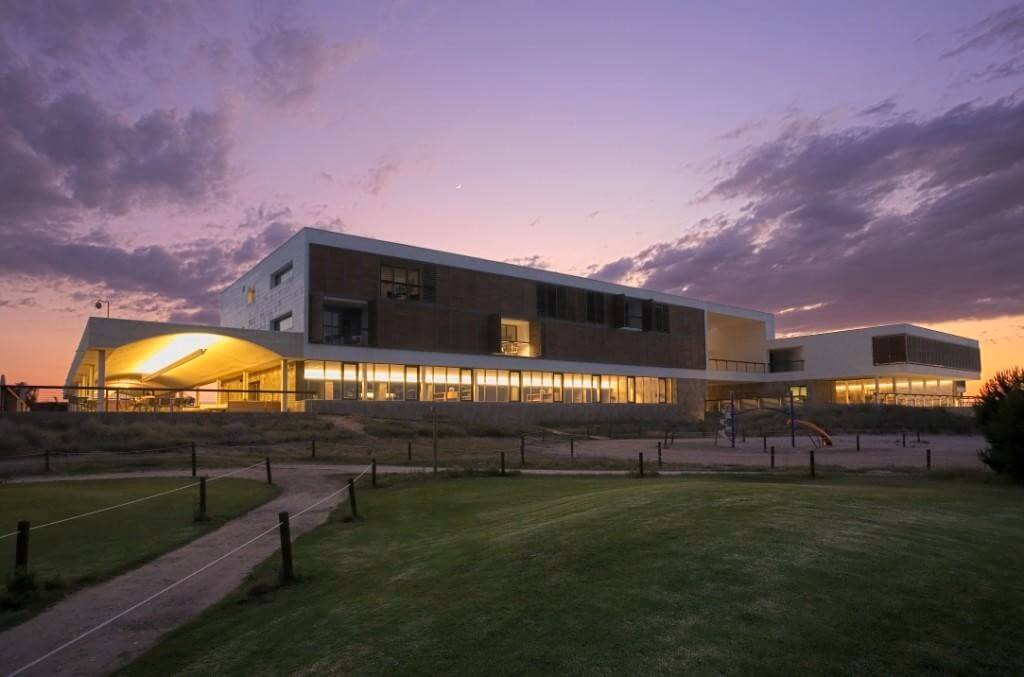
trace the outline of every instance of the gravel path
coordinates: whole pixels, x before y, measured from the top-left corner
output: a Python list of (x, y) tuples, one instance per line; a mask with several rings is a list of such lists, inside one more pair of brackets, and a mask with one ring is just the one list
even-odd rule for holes
[[(113, 579), (75, 593), (21, 625), (0, 633), (0, 665), (5, 673), (21, 667), (114, 616), (276, 524), (278, 512), (286, 510), (294, 514), (344, 486), (338, 475), (361, 471), (362, 467), (336, 466), (325, 472), (324, 466), (274, 466), (274, 480), (283, 490), (281, 495), (208, 534), (137, 569)], [(164, 634), (187, 622), (239, 586), (253, 568), (280, 547), (276, 530), (215, 565), (210, 569), (22, 673), (26, 675), (105, 675), (123, 666), (157, 643)], [(323, 523), (334, 506), (345, 496), (343, 492), (290, 522), (293, 538)], [(181, 475), (181, 473), (155, 471), (60, 478), (68, 480), (140, 476)], [(236, 476), (262, 477), (262, 467)]]

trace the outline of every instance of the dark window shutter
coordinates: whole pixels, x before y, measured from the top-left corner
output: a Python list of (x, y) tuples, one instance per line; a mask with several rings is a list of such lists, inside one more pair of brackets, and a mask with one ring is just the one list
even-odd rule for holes
[(367, 344), (372, 347), (378, 345), (378, 333), (380, 301), (375, 299), (368, 302), (367, 309), (367, 314), (368, 318), (367, 325), (367, 336), (368, 334)]
[(642, 303), (642, 327), (643, 331), (651, 331), (653, 328), (653, 323), (654, 305), (652, 300), (644, 300)]
[(488, 315), (487, 322), (487, 351), (491, 353), (501, 353), (501, 317), (497, 314)]
[(315, 293), (309, 295), (308, 339), (310, 343), (322, 343), (323, 339), (323, 298), (322, 294)]
[(626, 325), (626, 298), (624, 294), (620, 294), (612, 297), (612, 326), (615, 328), (620, 328)]
[(541, 357), (544, 353), (543, 339), (544, 335), (543, 328), (541, 322), (530, 322), (529, 327), (529, 340), (531, 348), (532, 357)]
[(436, 299), (436, 280), (437, 282), (436, 266), (432, 265), (423, 265), (421, 273), (422, 297), (422, 301), (433, 303)]

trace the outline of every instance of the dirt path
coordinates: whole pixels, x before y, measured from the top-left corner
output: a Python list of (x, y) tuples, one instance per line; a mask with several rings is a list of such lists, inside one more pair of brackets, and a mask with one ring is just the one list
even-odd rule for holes
[[(347, 471), (339, 466), (326, 473), (323, 467), (285, 466), (274, 468), (274, 480), (283, 490), (281, 495), (218, 529), (135, 570), (72, 595), (19, 626), (0, 633), (0, 664), (4, 673), (14, 671), (94, 627), (227, 552), (277, 523), (278, 511), (298, 512), (344, 485), (339, 475)], [(106, 675), (123, 666), (157, 643), (161, 636), (187, 622), (239, 586), (250, 571), (280, 546), (276, 530), (211, 568), (21, 674), (28, 675)], [(290, 521), (293, 538), (324, 522), (335, 504), (344, 497), (343, 493)], [(166, 473), (157, 472), (122, 473), (91, 477), (159, 476)], [(237, 476), (263, 476), (261, 468)], [(68, 480), (87, 479), (78, 475)]]

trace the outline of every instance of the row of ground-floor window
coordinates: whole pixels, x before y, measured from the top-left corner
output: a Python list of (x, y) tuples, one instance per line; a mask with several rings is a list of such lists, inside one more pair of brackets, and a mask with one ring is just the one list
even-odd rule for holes
[[(296, 402), (308, 399), (386, 401), (477, 402), (674, 404), (677, 400), (675, 378), (520, 370), (488, 369), (373, 363), (358, 363), (306, 360), (288, 364), (289, 382), (294, 384)], [(264, 391), (280, 389), (280, 369), (253, 373), (222, 381), (226, 401), (251, 400), (278, 400), (278, 394)]]
[(799, 385), (777, 384), (718, 384), (709, 386), (705, 409), (709, 411), (723, 410), (734, 400), (738, 409), (745, 410), (760, 408), (784, 409), (790, 407), (791, 395), (793, 404), (871, 404), (925, 407), (956, 407), (973, 405), (973, 398), (965, 397), (965, 382), (946, 379), (899, 377), (871, 378), (813, 382)]

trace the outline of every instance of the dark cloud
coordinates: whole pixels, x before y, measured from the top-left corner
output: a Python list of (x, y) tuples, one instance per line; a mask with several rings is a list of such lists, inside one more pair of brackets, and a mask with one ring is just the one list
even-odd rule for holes
[(696, 224), (687, 235), (594, 269), (593, 276), (615, 280), (631, 275), (646, 277), (646, 286), (729, 303), (789, 312), (780, 317), (780, 327), (792, 331), (900, 321), (937, 321), (968, 317), (984, 318), (1024, 312), (1024, 276), (1019, 258), (1024, 242), (1024, 102), (1010, 99), (983, 105), (961, 105), (933, 118), (914, 120), (902, 117), (874, 126), (783, 135), (751, 150), (739, 159), (732, 172), (712, 187), (708, 196), (743, 205), (735, 215), (721, 215)]
[[(194, 321), (217, 321), (217, 292), (254, 262), (266, 255), (285, 241), (297, 228), (295, 224), (275, 219), (261, 225), (235, 229), (248, 234), (241, 238), (201, 238), (171, 246), (160, 245), (126, 248), (106, 242), (96, 242), (44, 232), (29, 232), (8, 239), (0, 250), (0, 263), (5, 275), (19, 275), (64, 282), (52, 284), (56, 287), (86, 286), (111, 290), (119, 297), (122, 307), (128, 302), (141, 312), (148, 310), (140, 306), (139, 297), (149, 298), (153, 310), (179, 318), (190, 317)], [(83, 298), (93, 298), (95, 292), (84, 292)]]
[(892, 113), (896, 108), (896, 103), (891, 97), (879, 103), (865, 108), (857, 114), (862, 117), (879, 116), (886, 116)]
[(537, 254), (532, 255), (505, 259), (504, 262), (516, 265), (533, 268), (542, 269), (549, 269), (551, 265), (550, 261), (542, 256)]
[(132, 208), (158, 203), (196, 204), (217, 195), (225, 189), (229, 171), (228, 155), (230, 142), (227, 118), (223, 113), (193, 110), (183, 115), (168, 109), (156, 109), (132, 121), (108, 110), (87, 93), (50, 93), (36, 72), (16, 62), (0, 73), (0, 205), (0, 230), (75, 218), (83, 212), (124, 213)]
[(1024, 75), (1024, 4), (1017, 3), (989, 15), (974, 25), (961, 32), (961, 42), (954, 48), (944, 53), (941, 58), (946, 59), (960, 56), (968, 52), (983, 51), (1001, 55), (1000, 60), (967, 77), (965, 81), (992, 81)]
[(316, 28), (295, 26), (289, 20), (276, 18), (259, 27), (250, 49), (255, 75), (256, 89), (267, 102), (283, 107), (306, 102), (316, 93), (322, 79), (333, 70), (357, 57), (364, 47), (361, 42), (345, 43), (331, 42)]

